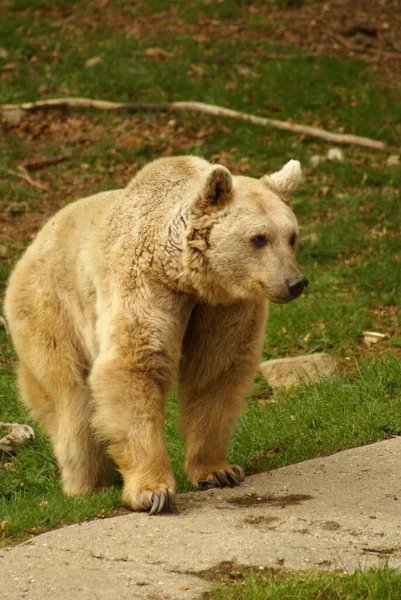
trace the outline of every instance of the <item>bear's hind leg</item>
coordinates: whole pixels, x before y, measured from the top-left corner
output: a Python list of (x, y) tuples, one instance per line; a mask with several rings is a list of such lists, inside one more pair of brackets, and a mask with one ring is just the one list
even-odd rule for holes
[(18, 381), (23, 401), (31, 410), (34, 417), (42, 423), (51, 440), (54, 452), (61, 471), (63, 488), (66, 493), (72, 495), (82, 495), (91, 493), (111, 484), (113, 469), (113, 464), (111, 460), (106, 454), (103, 444), (95, 439), (93, 432), (90, 426), (91, 408), (89, 389), (83, 385), (73, 385), (57, 391), (57, 398), (53, 398), (24, 364), (20, 363), (18, 369)]
[(229, 437), (232, 433), (245, 396), (251, 389), (262, 345), (266, 312), (265, 302), (252, 302), (242, 302), (226, 306), (212, 306), (199, 303), (192, 313), (183, 344), (183, 354), (180, 370), (180, 381), (181, 421), (186, 444), (186, 454), (185, 467), (189, 479), (203, 488), (238, 485), (245, 477), (241, 467), (229, 463), (227, 457)]
[(55, 454), (61, 469), (63, 490), (70, 495), (86, 495), (108, 486), (112, 483), (113, 469), (113, 462), (106, 452), (104, 444), (96, 439), (90, 424), (91, 412), (89, 390), (75, 389), (65, 398), (65, 405), (59, 420), (57, 434), (53, 442)]

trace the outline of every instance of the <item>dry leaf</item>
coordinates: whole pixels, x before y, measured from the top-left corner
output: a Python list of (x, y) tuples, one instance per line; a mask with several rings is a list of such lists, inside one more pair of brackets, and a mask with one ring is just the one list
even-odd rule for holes
[(102, 62), (102, 58), (98, 56), (97, 56), (90, 58), (85, 61), (85, 67), (87, 68), (91, 68), (101, 63)]
[(150, 57), (165, 59), (170, 58), (174, 56), (174, 53), (159, 47), (152, 47), (154, 48), (149, 48), (144, 51), (144, 55)]
[[(6, 332), (7, 336), (9, 334), (9, 330), (7, 321), (4, 316), (0, 316), (0, 326), (4, 328)], [(8, 256), (9, 255), (4, 256), (0, 251), (0, 256), (7, 258)]]
[(318, 243), (320, 239), (319, 235), (315, 232), (311, 232), (311, 233), (304, 236), (301, 239), (302, 242), (309, 241), (309, 243), (313, 246), (314, 246)]
[(1, 522), (0, 526), (1, 532), (0, 539), (4, 539), (4, 538), (6, 534), (6, 530), (8, 523), (8, 521), (5, 521), (5, 520)]
[(8, 63), (0, 67), (0, 71), (10, 71), (15, 69), (18, 67), (18, 63)]

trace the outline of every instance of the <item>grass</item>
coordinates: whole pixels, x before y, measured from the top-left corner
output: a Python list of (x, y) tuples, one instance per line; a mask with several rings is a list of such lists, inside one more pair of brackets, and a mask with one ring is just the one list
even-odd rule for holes
[(271, 573), (262, 575), (254, 574), (248, 575), (235, 570), (230, 576), (235, 580), (222, 585), (216, 590), (205, 596), (209, 600), (397, 600), (401, 598), (401, 574), (386, 567), (377, 570), (364, 572), (360, 571), (350, 574), (317, 574), (313, 572), (309, 573)]
[[(389, 353), (380, 361), (361, 366), (352, 380), (345, 376), (321, 382), (316, 385), (306, 385), (289, 393), (284, 392), (265, 404), (260, 400), (270, 396), (267, 386), (259, 379), (247, 410), (243, 413), (232, 441), (231, 454), (232, 461), (242, 464), (248, 474), (332, 453), (344, 448), (373, 442), (401, 432), (401, 363)], [(7, 535), (12, 539), (21, 539), (28, 533), (39, 532), (63, 523), (86, 519), (98, 515), (105, 516), (120, 508), (118, 485), (102, 493), (89, 498), (68, 498), (62, 492), (50, 445), (38, 429), (37, 441), (30, 446), (20, 450), (16, 457), (10, 460), (0, 479), (0, 515), (7, 523)], [(178, 409), (174, 394), (171, 394), (167, 407), (166, 441), (180, 492), (193, 489), (186, 479), (183, 470), (184, 445), (178, 429)], [(30, 422), (21, 407), (12, 401), (7, 408), (7, 400), (16, 398), (14, 376), (10, 371), (1, 378), (0, 406), (4, 407), (2, 416), (5, 420)]]
[[(194, 153), (222, 162), (237, 172), (258, 176), (281, 167), (289, 158), (299, 158), (305, 166), (305, 179), (292, 204), (302, 226), (299, 258), (311, 284), (303, 298), (286, 307), (272, 306), (263, 353), (265, 359), (324, 350), (339, 358), (343, 371), (337, 378), (275, 394), (259, 377), (231, 444), (231, 456), (250, 473), (285, 465), (401, 433), (401, 350), (400, 325), (401, 284), (400, 197), (401, 171), (398, 166), (386, 167), (385, 156), (353, 147), (345, 148), (343, 163), (323, 161), (315, 168), (309, 167), (311, 155), (325, 155), (329, 145), (272, 130), (198, 115), (114, 115), (77, 112), (30, 115), (18, 128), (2, 127), (2, 158), (0, 166), (0, 210), (5, 225), (0, 238), (0, 288), (3, 292), (8, 272), (44, 217), (65, 204), (90, 193), (125, 185), (136, 169), (153, 158), (165, 154)], [(387, 89), (370, 65), (355, 59), (308, 55), (303, 51), (271, 42), (266, 34), (276, 23), (263, 12), (265, 3), (252, 3), (261, 13), (248, 12), (248, 3), (229, 0), (215, 4), (176, 2), (172, 20), (159, 15), (171, 2), (133, 3), (121, 0), (108, 4), (107, 14), (94, 2), (51, 2), (44, 0), (11, 0), (3, 10), (8, 18), (0, 18), (0, 68), (12, 62), (13, 68), (0, 71), (0, 102), (16, 102), (67, 95), (77, 95), (124, 101), (200, 100), (237, 109), (369, 136), (398, 144), (401, 118), (401, 89)], [(0, 521), (6, 521), (4, 544), (56, 526), (121, 511), (119, 485), (91, 498), (71, 499), (62, 494), (55, 462), (47, 440), (35, 423), (37, 442), (4, 459), (0, 467)], [(0, 420), (31, 423), (18, 401), (13, 369), (15, 359), (10, 341), (0, 329)], [(180, 492), (191, 489), (182, 470), (184, 447), (178, 428), (178, 410), (174, 392), (167, 404), (166, 438)], [(36, 189), (12, 174), (26, 159), (70, 154), (68, 161), (31, 174), (47, 186), (47, 190)], [(389, 337), (370, 349), (361, 342), (364, 329), (384, 332)], [(224, 36), (225, 28), (242, 18), (244, 34)], [(265, 585), (292, 585), (307, 589), (307, 578)], [(90, 69), (85, 62), (96, 55), (102, 60)], [(273, 61), (264, 57), (273, 51), (279, 57)], [(250, 584), (266, 589), (259, 578)], [(280, 53), (291, 54), (292, 59), (280, 59)]]

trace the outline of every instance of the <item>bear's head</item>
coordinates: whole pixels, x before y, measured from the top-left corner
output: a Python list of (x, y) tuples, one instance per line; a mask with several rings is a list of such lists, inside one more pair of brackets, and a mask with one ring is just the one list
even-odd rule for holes
[(279, 171), (271, 175), (266, 175), (259, 179), (233, 175), (222, 165), (210, 165), (205, 171), (199, 194), (192, 206), (186, 243), (186, 267), (190, 269), (191, 282), (197, 293), (212, 303), (224, 303), (244, 299), (253, 299), (263, 296), (275, 303), (286, 303), (298, 297), (309, 283), (301, 271), (295, 257), (299, 230), (296, 218), (289, 205), (289, 197), (300, 181), (301, 167), (299, 161), (291, 160)]

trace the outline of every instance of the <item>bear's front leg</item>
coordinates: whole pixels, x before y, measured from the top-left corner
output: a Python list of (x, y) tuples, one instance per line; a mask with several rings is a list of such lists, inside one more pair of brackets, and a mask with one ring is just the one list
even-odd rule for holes
[(102, 351), (95, 363), (91, 373), (90, 380), (94, 404), (93, 426), (99, 437), (107, 442), (108, 452), (116, 464), (123, 477), (124, 484), (122, 498), (125, 503), (134, 510), (145, 510), (152, 514), (168, 511), (172, 505), (175, 493), (175, 481), (164, 440), (164, 404), (167, 391), (176, 375), (179, 352), (178, 343), (173, 339), (163, 339), (162, 331), (157, 331), (138, 320), (115, 319), (112, 326), (107, 328), (109, 334)]
[(180, 398), (182, 406), (182, 427), (186, 443), (186, 471), (189, 479), (203, 489), (238, 485), (244, 478), (244, 472), (239, 465), (231, 465), (227, 458), (229, 437), (232, 433), (245, 396), (251, 389), (262, 347), (266, 313), (266, 302), (244, 302), (227, 305), (212, 306), (205, 304), (198, 304), (192, 314), (184, 340), (182, 361), (180, 368)]

